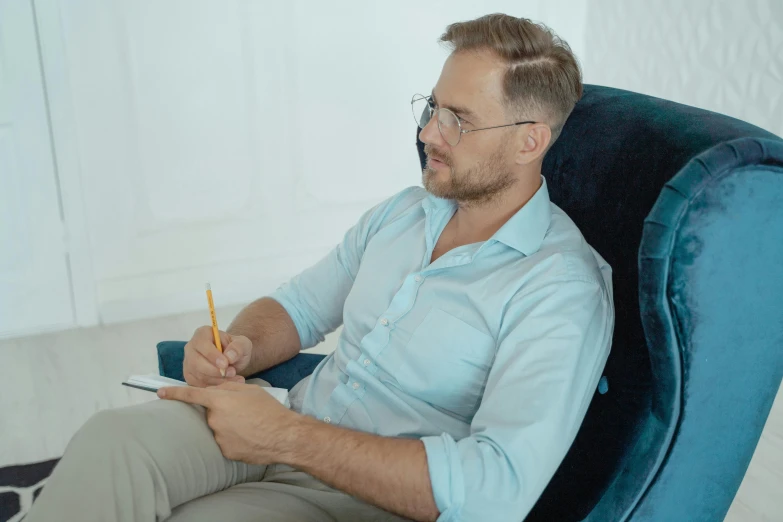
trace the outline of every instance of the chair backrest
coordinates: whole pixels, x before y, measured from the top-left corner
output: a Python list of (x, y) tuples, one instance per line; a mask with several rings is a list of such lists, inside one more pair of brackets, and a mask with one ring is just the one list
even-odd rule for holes
[[(777, 137), (757, 127), (726, 116), (635, 93), (589, 84), (556, 143), (545, 158), (543, 169), (553, 202), (562, 208), (580, 228), (587, 240), (613, 267), (616, 322), (612, 351), (604, 372), (608, 380), (608, 393), (596, 393), (575, 441), (527, 521), (578, 521), (665, 520), (661, 518), (645, 518), (640, 506), (667, 461), (682, 422), (682, 391), (687, 385), (687, 369), (681, 363), (682, 345), (689, 333), (675, 332), (673, 342), (664, 342), (659, 324), (668, 319), (667, 287), (669, 274), (655, 272), (660, 264), (653, 266), (638, 258), (646, 220), (668, 181), (703, 157), (735, 140), (745, 140), (739, 147), (755, 142), (782, 144)], [(734, 468), (742, 468), (724, 489), (730, 503), (747, 465), (736, 461)], [(759, 417), (766, 418), (772, 399), (765, 396), (758, 409)], [(760, 427), (744, 442), (751, 454), (760, 434)], [(777, 374), (778, 385), (783, 368), (779, 364), (771, 373), (771, 383)], [(783, 148), (773, 151), (778, 160), (783, 165)], [(422, 143), (417, 141), (422, 166), (425, 160)], [(664, 219), (678, 219), (669, 206)], [(724, 497), (715, 510), (729, 508)], [(753, 158), (732, 165), (737, 168), (747, 163), (753, 163)], [(640, 287), (645, 311), (644, 318), (640, 308)], [(717, 162), (732, 162), (718, 154)], [(672, 485), (688, 489), (689, 484)], [(663, 265), (670, 259), (662, 255)], [(708, 520), (713, 518), (678, 518)]]

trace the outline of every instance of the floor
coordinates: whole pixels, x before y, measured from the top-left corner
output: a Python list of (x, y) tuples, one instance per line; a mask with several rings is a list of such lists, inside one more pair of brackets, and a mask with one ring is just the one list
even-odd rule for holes
[[(0, 342), (0, 467), (43, 461), (61, 456), (70, 437), (93, 413), (102, 409), (156, 400), (153, 394), (120, 385), (131, 374), (157, 374), (155, 344), (161, 340), (187, 340), (195, 328), (209, 322), (207, 311), (130, 323), (68, 331)], [(726, 519), (727, 522), (783, 522), (783, 393), (779, 392), (750, 467)], [(217, 310), (219, 324), (227, 326), (241, 307), (230, 307)], [(330, 353), (335, 345), (339, 329), (311, 352)]]

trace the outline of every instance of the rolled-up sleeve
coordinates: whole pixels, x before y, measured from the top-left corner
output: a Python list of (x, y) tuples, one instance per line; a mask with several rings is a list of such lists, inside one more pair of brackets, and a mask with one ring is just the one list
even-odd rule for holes
[(423, 438), (435, 502), (441, 514), (437, 521), (521, 520), (528, 514), (566, 454), (580, 426), (608, 356), (614, 323), (611, 290), (595, 281), (581, 279), (549, 283), (513, 298), (506, 311), (498, 340), (496, 356), (490, 371), (480, 406), (471, 423), (470, 435), (458, 441), (448, 434)]
[(326, 335), (341, 325), (344, 304), (357, 274), (367, 243), (386, 222), (416, 199), (416, 187), (411, 187), (380, 203), (364, 213), (356, 224), (346, 232), (342, 241), (321, 260), (281, 286), (270, 296), (281, 304), (293, 320), (301, 341), (301, 349), (310, 348), (323, 341)]

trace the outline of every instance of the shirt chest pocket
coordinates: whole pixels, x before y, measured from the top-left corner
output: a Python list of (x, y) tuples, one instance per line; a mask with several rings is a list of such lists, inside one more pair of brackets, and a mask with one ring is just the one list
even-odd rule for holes
[(456, 317), (440, 309), (433, 308), (411, 335), (410, 340), (400, 354), (401, 360), (394, 377), (405, 392), (437, 407), (464, 417), (471, 417), (478, 406), (495, 353), (495, 343), (493, 338)]

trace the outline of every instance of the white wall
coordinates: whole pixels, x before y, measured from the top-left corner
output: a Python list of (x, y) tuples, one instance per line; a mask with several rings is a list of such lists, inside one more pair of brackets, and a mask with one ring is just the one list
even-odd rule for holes
[(730, 115), (757, 125), (783, 136), (783, 2), (779, 0), (745, 0), (741, 2), (729, 0), (660, 0), (655, 2), (602, 0), (588, 0), (585, 33), (585, 81), (632, 90)]
[(412, 93), (428, 91), (436, 80), (447, 52), (435, 42), (448, 23), (498, 11), (544, 20), (554, 26), (582, 52), (584, 0), (575, 2), (453, 1), (426, 2), (298, 1), (289, 2), (154, 0), (37, 0), (44, 66), (52, 105), (55, 148), (68, 164), (61, 168), (65, 209), (76, 216), (70, 222), (75, 254), (74, 296), (79, 325), (128, 320), (203, 308), (203, 282), (211, 281), (219, 305), (245, 302), (264, 294), (326, 253), (367, 208), (404, 187), (421, 182), (409, 104)]
[[(5, 263), (0, 271), (0, 284), (5, 284), (1, 337), (52, 328), (120, 321), (202, 308), (202, 284), (211, 280), (220, 305), (244, 302), (268, 292), (325, 253), (366, 208), (397, 190), (420, 181), (408, 100), (413, 92), (427, 91), (435, 81), (446, 53), (435, 41), (448, 23), (498, 11), (545, 21), (568, 41), (584, 65), (586, 81), (631, 89), (723, 112), (783, 134), (783, 5), (777, 0), (755, 0), (739, 4), (725, 0), (655, 3), (601, 0), (513, 1), (362, 2), (358, 0), (267, 2), (248, 1), (59, 0), (3, 1), (3, 19), (15, 39), (6, 79), (0, 106), (22, 107), (8, 92), (26, 92), (25, 103), (36, 109), (15, 112), (15, 129), (37, 129), (25, 139), (41, 152), (24, 154), (24, 169), (3, 167), (4, 194), (16, 202), (4, 205), (3, 236)], [(36, 64), (35, 29), (38, 33), (46, 91)], [(17, 216), (36, 217), (35, 227), (22, 227)], [(61, 224), (57, 199), (58, 181), (65, 227)], [(27, 70), (24, 77), (11, 65), (28, 63)], [(46, 101), (55, 143), (49, 142)], [(39, 198), (20, 210), (15, 206)]]

